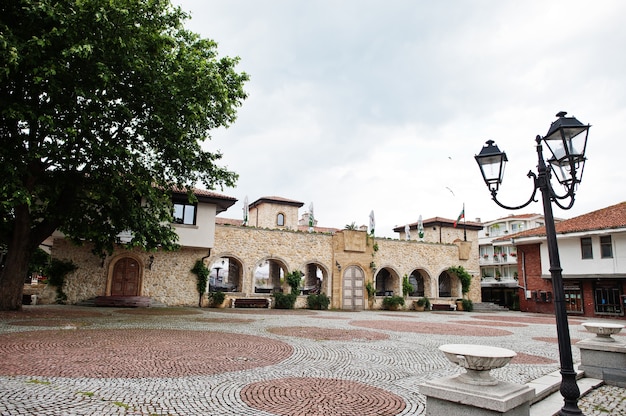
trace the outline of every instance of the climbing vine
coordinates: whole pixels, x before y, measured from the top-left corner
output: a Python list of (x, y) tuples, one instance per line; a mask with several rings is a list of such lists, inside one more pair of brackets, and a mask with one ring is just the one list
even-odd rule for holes
[(194, 266), (190, 271), (197, 275), (197, 288), (199, 295), (199, 301), (198, 306), (201, 307), (202, 303), (202, 298), (205, 292), (206, 292), (209, 274), (210, 272), (208, 268), (207, 268), (202, 260), (197, 260)]

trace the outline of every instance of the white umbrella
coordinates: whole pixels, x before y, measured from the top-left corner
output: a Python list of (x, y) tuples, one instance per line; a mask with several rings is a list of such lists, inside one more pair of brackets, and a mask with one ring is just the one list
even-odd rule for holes
[(369, 217), (370, 223), (370, 233), (373, 237), (375, 233), (375, 222), (374, 213), (373, 209), (370, 213)]
[(315, 225), (314, 218), (314, 211), (313, 204), (311, 201), (309, 208), (309, 232), (313, 232), (314, 228), (314, 223)]
[(408, 224), (406, 224), (405, 227), (405, 237), (408, 242), (410, 239), (410, 228)]
[(244, 199), (243, 214), (243, 226), (247, 226), (248, 225), (249, 207), (247, 194)]
[(420, 239), (423, 240), (424, 236), (424, 231), (422, 217), (420, 214), (418, 221), (418, 234)]

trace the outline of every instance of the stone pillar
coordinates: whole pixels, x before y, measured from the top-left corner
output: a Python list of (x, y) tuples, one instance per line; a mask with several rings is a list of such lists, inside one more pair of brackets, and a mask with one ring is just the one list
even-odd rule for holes
[(578, 368), (584, 372), (586, 377), (594, 378), (603, 380), (607, 384), (622, 387), (626, 387), (626, 344), (615, 339), (611, 335), (620, 332), (624, 325), (605, 323), (584, 323), (583, 325), (589, 332), (597, 334), (595, 337), (580, 341), (575, 345), (581, 350), (581, 364)]
[(535, 395), (534, 389), (527, 386), (497, 380), (490, 376), (489, 371), (504, 366), (516, 355), (513, 351), (501, 348), (479, 345), (450, 344), (439, 347), (450, 361), (465, 368), (466, 372), (456, 376), (432, 380), (420, 386), (420, 392), (427, 397), (426, 410), (426, 416), (482, 416), (486, 415), (525, 416), (530, 415), (530, 404)]

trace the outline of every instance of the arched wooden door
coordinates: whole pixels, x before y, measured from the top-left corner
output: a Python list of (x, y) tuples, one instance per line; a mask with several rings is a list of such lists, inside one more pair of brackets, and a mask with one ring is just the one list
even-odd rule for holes
[(364, 274), (363, 270), (355, 266), (349, 266), (343, 274), (343, 296), (342, 309), (353, 310), (362, 310), (364, 307)]
[(139, 296), (140, 269), (139, 264), (135, 259), (126, 256), (115, 263), (111, 284), (111, 296)]

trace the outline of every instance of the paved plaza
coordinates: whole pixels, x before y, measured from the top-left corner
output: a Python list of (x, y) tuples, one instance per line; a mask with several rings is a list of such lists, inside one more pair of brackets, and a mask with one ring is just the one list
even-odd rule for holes
[[(462, 312), (366, 311), (359, 312), (292, 310), (165, 308), (129, 309), (55, 306), (25, 306), (23, 312), (0, 312), (0, 415), (252, 415), (257, 416), (296, 415), (424, 415), (426, 402), (419, 385), (431, 379), (454, 375), (464, 371), (448, 361), (437, 348), (444, 344), (481, 344), (512, 349), (518, 354), (508, 365), (491, 373), (500, 380), (524, 384), (559, 370), (555, 317), (517, 312), (474, 313)], [(603, 386), (580, 399), (580, 405), (586, 415), (626, 415), (625, 389)], [(580, 324), (588, 320), (569, 318), (572, 343), (591, 336)], [(574, 362), (580, 361), (579, 349), (573, 346)]]

